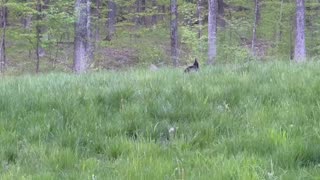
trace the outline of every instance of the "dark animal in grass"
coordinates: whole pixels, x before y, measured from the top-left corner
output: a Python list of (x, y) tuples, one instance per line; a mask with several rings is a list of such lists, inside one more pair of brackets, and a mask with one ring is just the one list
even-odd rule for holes
[(192, 66), (188, 66), (184, 71), (185, 73), (198, 71), (199, 69), (199, 64), (197, 60), (198, 59), (195, 59), (194, 64)]

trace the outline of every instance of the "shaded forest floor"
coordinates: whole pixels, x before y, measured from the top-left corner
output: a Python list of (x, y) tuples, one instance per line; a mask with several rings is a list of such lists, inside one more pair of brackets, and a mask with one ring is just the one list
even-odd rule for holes
[[(125, 27), (119, 28), (117, 32), (111, 41), (107, 41), (101, 36), (96, 38), (94, 56), (94, 61), (90, 63), (90, 71), (109, 70), (120, 70), (143, 67), (147, 68), (152, 64), (161, 67), (172, 67), (172, 61), (170, 55), (170, 45), (169, 28), (164, 25), (161, 25), (152, 27), (135, 29), (136, 28)], [(61, 72), (71, 72), (73, 63), (73, 48), (72, 39), (67, 39), (57, 42), (53, 40), (40, 51), (40, 73)], [(234, 34), (233, 29), (225, 30), (219, 33), (218, 42), (218, 54), (216, 61), (220, 64), (235, 64), (244, 63), (254, 59), (251, 52), (251, 42), (250, 38), (242, 38), (238, 37), (231, 40), (230, 34)], [(28, 41), (23, 41), (19, 40), (13, 41), (8, 40), (7, 45), (7, 68), (4, 74), (13, 75), (31, 74), (35, 73), (36, 63), (35, 51)], [(207, 60), (207, 40), (205, 34), (201, 40), (197, 36), (197, 27), (182, 27), (181, 31), (179, 47), (179, 56), (180, 66), (185, 66), (193, 62), (194, 58), (198, 58), (201, 65), (205, 64)], [(271, 59), (268, 55), (271, 46), (268, 41), (258, 39), (256, 45), (257, 59)]]
[(163, 68), (155, 72), (146, 69), (115, 72), (100, 72), (77, 75), (57, 73), (40, 76), (6, 77), (2, 78), (0, 85), (0, 179), (161, 179), (318, 179), (320, 175), (320, 120), (320, 64), (316, 62), (303, 64), (275, 63), (248, 63), (244, 65), (227, 65), (203, 68), (198, 73), (184, 74), (182, 69)]
[[(147, 67), (154, 63), (158, 66), (171, 66), (169, 34), (168, 29), (164, 27), (158, 27), (158, 29), (151, 28), (135, 29), (131, 30), (127, 28), (119, 28), (117, 33), (111, 41), (107, 41), (102, 37), (97, 38), (95, 44), (94, 61), (90, 63), (90, 71), (95, 71), (103, 69), (110, 70), (116, 70), (127, 69), (135, 67)], [(40, 73), (61, 72), (71, 72), (73, 63), (73, 48), (72, 39), (65, 38), (67, 39), (57, 42), (52, 41), (52, 44), (47, 44), (45, 48), (41, 49), (40, 66)], [(5, 74), (14, 75), (34, 73), (35, 71), (36, 61), (35, 50), (30, 45), (28, 41), (7, 41), (7, 69)], [(192, 58), (188, 59), (184, 58), (190, 53), (186, 51), (181, 54), (181, 63), (183, 66), (187, 62), (191, 62)]]

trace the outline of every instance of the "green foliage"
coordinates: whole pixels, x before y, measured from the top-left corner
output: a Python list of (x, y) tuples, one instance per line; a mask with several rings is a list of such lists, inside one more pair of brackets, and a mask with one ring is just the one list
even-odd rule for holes
[[(162, 65), (171, 65), (170, 54), (169, 0), (157, 0), (158, 6), (153, 6), (151, 1), (146, 1), (146, 11), (137, 13), (136, 0), (116, 0), (117, 6), (117, 16), (116, 31), (112, 41), (103, 41), (107, 35), (106, 21), (108, 9), (106, 0), (101, 3), (98, 10), (96, 2), (92, 2), (92, 21), (93, 25), (92, 32), (94, 37), (92, 41), (95, 45), (95, 61), (90, 65), (93, 69), (130, 67), (135, 66), (148, 66), (152, 63)], [(9, 11), (7, 33), (7, 41), (8, 73), (17, 73), (32, 72), (35, 58), (36, 36), (36, 26), (41, 25), (41, 39), (40, 46), (44, 49), (46, 54), (41, 59), (40, 68), (42, 72), (56, 70), (68, 71), (71, 66), (73, 57), (74, 25), (74, 1), (68, 0), (59, 0), (51, 1), (47, 4), (42, 3), (45, 7), (41, 13), (41, 20), (37, 21), (36, 1), (10, 0), (5, 5)], [(294, 46), (294, 23), (295, 3), (290, 1), (260, 1), (261, 14), (257, 29), (257, 41), (256, 45), (257, 51), (261, 53), (256, 57), (252, 57), (251, 52), (252, 29), (254, 18), (254, 1), (225, 0), (224, 18), (225, 22), (225, 27), (218, 26), (217, 41), (217, 63), (239, 63), (246, 62), (252, 59), (278, 59), (289, 60)], [(197, 2), (189, 0), (178, 0), (179, 20), (179, 52), (181, 65), (188, 63), (196, 57), (200, 59), (201, 63), (206, 61), (207, 57), (207, 3), (203, 2), (202, 17), (202, 38), (198, 38), (198, 18), (196, 14)], [(306, 37), (307, 53), (311, 60), (315, 60), (319, 57), (320, 45), (316, 37), (320, 35), (318, 29), (320, 23), (317, 10), (318, 2), (306, 1)], [(21, 22), (24, 18), (31, 18), (30, 28), (23, 29)], [(137, 25), (135, 21), (137, 17), (146, 17), (146, 25)], [(158, 15), (157, 25), (151, 24), (151, 15)], [(117, 52), (120, 57), (115, 57), (113, 52)]]
[[(319, 70), (319, 63), (314, 62), (301, 65), (285, 63), (248, 63), (244, 65), (228, 65), (211, 68), (202, 67), (200, 73), (186, 74), (176, 69), (161, 69), (157, 72), (142, 70), (119, 72), (104, 72), (81, 75), (59, 74), (50, 74), (42, 76), (4, 77), (0, 84), (0, 158), (1, 162), (0, 179), (77, 179), (81, 178), (130, 179), (292, 179), (317, 179), (320, 175), (318, 170), (320, 145), (318, 145), (320, 129), (318, 119), (320, 115), (319, 104), (320, 81)], [(175, 135), (170, 135), (168, 130), (173, 127), (177, 128)]]
[[(199, 58), (200, 59), (207, 59), (207, 37), (208, 36), (204, 35), (199, 39), (197, 29), (193, 27), (186, 26), (182, 26), (180, 29), (181, 37), (181, 44), (183, 44), (188, 54)], [(193, 56), (192, 58), (189, 59), (193, 59)]]
[(222, 47), (220, 45), (219, 50), (218, 59), (219, 63), (244, 63), (254, 59), (250, 53), (252, 53), (247, 49), (240, 46), (238, 46), (227, 44), (223, 44)]
[(36, 12), (36, 10), (35, 9), (31, 7), (34, 3), (29, 3), (13, 2), (8, 2), (4, 5), (10, 9), (11, 13), (13, 13), (13, 14), (21, 16), (35, 14)]
[(196, 4), (192, 3), (181, 3), (181, 4), (178, 9), (179, 9), (181, 18), (182, 24), (187, 25), (191, 25), (197, 20), (196, 13), (197, 8)]

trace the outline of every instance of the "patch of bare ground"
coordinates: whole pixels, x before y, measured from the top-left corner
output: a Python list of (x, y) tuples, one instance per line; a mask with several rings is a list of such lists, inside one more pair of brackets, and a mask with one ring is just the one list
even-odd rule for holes
[(96, 57), (97, 66), (107, 69), (116, 70), (135, 66), (138, 64), (139, 60), (136, 50), (128, 48), (123, 48), (119, 49), (115, 48), (104, 48), (100, 50), (99, 51), (99, 57)]
[[(262, 39), (256, 39), (255, 45), (254, 49), (255, 47), (255, 55), (260, 58), (263, 58), (267, 56), (268, 49), (271, 48), (272, 43)], [(241, 44), (243, 46), (251, 50), (252, 46), (252, 40), (250, 39), (243, 38)]]

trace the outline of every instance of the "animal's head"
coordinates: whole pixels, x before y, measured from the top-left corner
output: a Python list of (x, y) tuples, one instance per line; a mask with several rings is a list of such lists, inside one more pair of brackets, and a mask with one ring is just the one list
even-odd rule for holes
[(199, 67), (199, 63), (198, 62), (196, 58), (192, 66), (187, 67), (184, 72), (189, 73), (187, 72), (198, 71)]
[(197, 59), (196, 57), (193, 65), (193, 66), (197, 68), (199, 68), (199, 64), (197, 60)]

